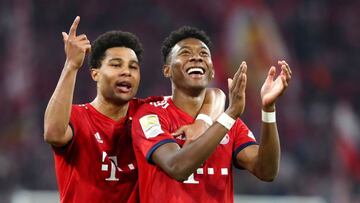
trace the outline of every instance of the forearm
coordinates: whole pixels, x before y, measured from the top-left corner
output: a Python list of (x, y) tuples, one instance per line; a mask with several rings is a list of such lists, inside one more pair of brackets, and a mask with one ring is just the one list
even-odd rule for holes
[(260, 142), (258, 156), (257, 161), (255, 167), (255, 175), (261, 179), (267, 181), (271, 181), (275, 178), (277, 174), (279, 169), (280, 157), (280, 145), (278, 132), (276, 122), (268, 123), (262, 122)]
[(220, 114), (224, 112), (226, 97), (226, 96), (223, 92), (223, 91), (217, 88), (207, 88), (205, 98), (202, 106), (200, 110), (199, 114), (204, 114), (209, 116), (212, 120), (216, 120), (216, 119)]
[(48, 104), (45, 112), (44, 121), (44, 139), (49, 142), (55, 142), (62, 139), (62, 136), (64, 136), (69, 122), (71, 111), (71, 107), (73, 99), (73, 95), (76, 77), (77, 73), (77, 69), (72, 68), (69, 64), (65, 63), (64, 67), (61, 74), (60, 78)]
[(220, 142), (221, 140), (228, 131), (227, 129), (217, 122), (215, 122), (202, 136), (190, 144), (186, 145), (182, 148), (172, 148), (173, 153), (169, 153), (169, 148), (165, 147), (165, 148), (160, 147), (159, 149), (155, 151), (153, 157), (153, 161), (158, 165), (172, 177), (177, 180), (181, 181), (185, 180), (210, 156)]

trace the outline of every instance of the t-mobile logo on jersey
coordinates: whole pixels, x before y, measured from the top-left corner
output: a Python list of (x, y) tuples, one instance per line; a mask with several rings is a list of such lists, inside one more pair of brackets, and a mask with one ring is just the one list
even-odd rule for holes
[[(109, 181), (119, 181), (119, 180), (116, 176), (116, 170), (120, 172), (123, 171), (119, 166), (118, 168), (117, 157), (115, 156), (108, 156), (106, 152), (103, 152), (102, 155), (102, 164), (103, 162), (101, 169), (103, 171), (109, 171), (109, 164), (107, 164), (106, 165), (105, 160), (107, 156), (110, 161), (111, 166), (110, 169), (110, 176), (104, 180)], [(127, 165), (127, 169), (123, 169), (126, 170), (134, 170), (135, 168), (134, 164), (131, 163)]]
[[(208, 169), (204, 171), (204, 168), (198, 168), (196, 172), (196, 174), (200, 175), (204, 175), (202, 174), (207, 173), (209, 175), (214, 175), (215, 173), (215, 172), (214, 168), (206, 168)], [(195, 180), (194, 175), (194, 173), (192, 173), (188, 178), (187, 180), (183, 181), (183, 183), (188, 184), (199, 184), (199, 181)], [(228, 168), (220, 168), (220, 169), (219, 173), (224, 176), (227, 176), (228, 174)]]

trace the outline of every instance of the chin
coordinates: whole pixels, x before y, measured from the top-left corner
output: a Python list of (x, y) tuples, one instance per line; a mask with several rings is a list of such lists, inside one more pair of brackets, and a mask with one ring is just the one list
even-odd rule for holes
[(208, 83), (199, 83), (201, 84), (198, 83), (196, 84), (191, 84), (189, 88), (193, 89), (200, 90), (204, 89), (208, 87)]
[(115, 95), (115, 98), (113, 98), (114, 103), (119, 104), (119, 105), (124, 104), (130, 101), (134, 96), (135, 95)]

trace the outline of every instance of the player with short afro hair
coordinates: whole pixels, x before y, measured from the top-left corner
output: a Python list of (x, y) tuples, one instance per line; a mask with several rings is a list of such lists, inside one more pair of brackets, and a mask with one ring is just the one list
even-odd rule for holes
[(174, 46), (180, 41), (184, 39), (191, 38), (195, 38), (205, 43), (210, 50), (212, 49), (212, 43), (208, 35), (203, 31), (197, 28), (188, 26), (184, 26), (180, 28), (170, 33), (170, 34), (163, 42), (162, 47), (162, 49), (163, 60), (165, 64), (168, 56)]
[(114, 47), (125, 47), (133, 50), (135, 53), (139, 62), (140, 63), (142, 59), (142, 54), (143, 50), (142, 45), (137, 37), (133, 34), (129, 32), (117, 31), (109, 31), (101, 35), (94, 41), (92, 46), (91, 47), (91, 52), (89, 58), (89, 64), (90, 68), (97, 68), (101, 67), (101, 63), (105, 56), (105, 53), (107, 49)]

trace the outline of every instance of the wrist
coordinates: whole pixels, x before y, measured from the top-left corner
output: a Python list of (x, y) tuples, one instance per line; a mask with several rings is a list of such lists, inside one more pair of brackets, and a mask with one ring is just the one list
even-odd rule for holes
[(210, 116), (209, 116), (205, 114), (198, 114), (196, 118), (196, 120), (201, 120), (206, 123), (210, 126), (214, 123), (213, 122)]
[(237, 121), (231, 117), (226, 113), (222, 113), (217, 120), (217, 122), (221, 124), (223, 126), (228, 130), (230, 130), (235, 123)]
[(233, 111), (231, 108), (227, 108), (229, 109), (225, 109), (227, 110), (223, 113), (225, 113), (233, 119), (237, 119), (240, 115), (235, 112), (237, 111)]
[(65, 68), (69, 70), (75, 70), (76, 71), (80, 68), (79, 65), (71, 61), (67, 60), (66, 61), (64, 67)]
[(267, 111), (262, 110), (261, 119), (262, 117), (262, 122), (267, 123), (275, 123), (276, 121), (276, 113), (275, 111), (269, 112), (265, 112)]
[(276, 108), (275, 109), (275, 104), (270, 104), (272, 105), (267, 105), (262, 107), (262, 110), (265, 112), (275, 112)]

